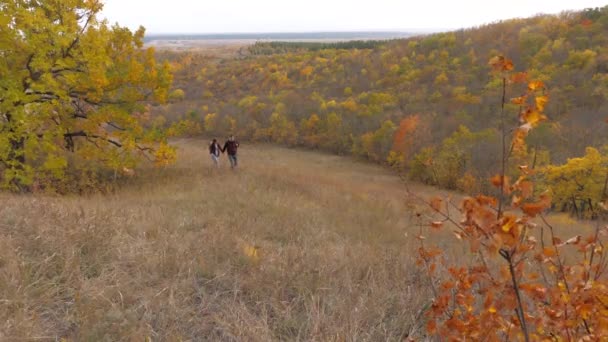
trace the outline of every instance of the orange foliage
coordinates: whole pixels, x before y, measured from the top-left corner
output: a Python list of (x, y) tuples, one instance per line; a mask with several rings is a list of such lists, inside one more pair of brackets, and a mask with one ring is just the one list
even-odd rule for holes
[(496, 56), (490, 60), (489, 65), (495, 70), (493, 71), (501, 72), (505, 72), (513, 70), (514, 66), (512, 60), (508, 59), (503, 56)]
[[(605, 273), (608, 263), (602, 239), (608, 236), (608, 227), (597, 226), (595, 233), (586, 239), (579, 235), (562, 241), (542, 213), (551, 207), (551, 196), (546, 192), (533, 200), (534, 183), (531, 177), (535, 172), (524, 165), (519, 167), (521, 175), (511, 186), (504, 174), (491, 178), (492, 185), (507, 190), (508, 202), (514, 204), (516, 208), (495, 209), (504, 200), (486, 196), (464, 199), (460, 207), (461, 219), (454, 218), (447, 204), (437, 197), (428, 202), (433, 212), (430, 225), (434, 229), (450, 226), (459, 241), (466, 243), (475, 256), (464, 265), (451, 264), (445, 254), (429, 253), (438, 249), (421, 243), (420, 256), (432, 280), (435, 297), (427, 314), (426, 332), (447, 341), (456, 341), (466, 337), (471, 340), (586, 341), (604, 340), (608, 334), (608, 280)], [(548, 97), (536, 96), (534, 103), (526, 106), (523, 125), (516, 130), (514, 145), (524, 144), (527, 133), (541, 121)], [(502, 73), (513, 67), (505, 58), (492, 59), (491, 65)], [(543, 82), (530, 82), (527, 97), (545, 88)], [(571, 253), (578, 251), (578, 257), (569, 255), (567, 265), (563, 253), (567, 245)], [(533, 221), (533, 217), (540, 217), (541, 225)], [(515, 213), (518, 206), (521, 214)], [(437, 278), (442, 273), (444, 278)]]
[(419, 115), (411, 115), (401, 120), (398, 128), (394, 135), (393, 146), (392, 150), (401, 153), (406, 159), (409, 158), (411, 152), (411, 148), (414, 142), (414, 134), (419, 124), (420, 120)]

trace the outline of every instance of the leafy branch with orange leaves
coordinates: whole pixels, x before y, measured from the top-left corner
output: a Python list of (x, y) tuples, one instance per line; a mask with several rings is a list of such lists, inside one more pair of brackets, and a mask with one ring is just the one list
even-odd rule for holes
[[(469, 260), (453, 263), (442, 249), (427, 244), (422, 229), (419, 236), (420, 263), (431, 280), (434, 296), (432, 304), (426, 313), (428, 334), (452, 341), (470, 338), (477, 340), (509, 340), (586, 341), (599, 340), (608, 336), (608, 280), (606, 273), (608, 258), (605, 253), (605, 239), (608, 234), (608, 227), (602, 227), (598, 222), (592, 235), (586, 238), (579, 235), (566, 239), (560, 238), (545, 213), (551, 206), (551, 195), (548, 191), (535, 195), (534, 175), (538, 172), (527, 165), (519, 165), (519, 178), (512, 182), (506, 173), (512, 154), (526, 150), (526, 136), (541, 122), (547, 119), (544, 110), (549, 99), (545, 85), (541, 81), (529, 80), (527, 73), (513, 73), (513, 63), (507, 58), (500, 56), (490, 60), (490, 66), (502, 82), (501, 114), (502, 147), (501, 172), (490, 180), (501, 191), (498, 198), (483, 195), (464, 198), (459, 205), (437, 197), (430, 200), (427, 226), (433, 230), (452, 230), (457, 240), (466, 245), (471, 252)], [(519, 107), (519, 125), (509, 133), (507, 127), (507, 91), (516, 86), (524, 86), (523, 94), (509, 101)]]

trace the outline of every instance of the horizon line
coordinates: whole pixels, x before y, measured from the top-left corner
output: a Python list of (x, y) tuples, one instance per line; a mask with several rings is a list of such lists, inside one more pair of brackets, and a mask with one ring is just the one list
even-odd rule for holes
[(431, 32), (440, 32), (454, 30), (459, 30), (454, 28), (412, 28), (410, 29), (373, 29), (367, 30), (363, 29), (343, 30), (313, 30), (291, 31), (229, 31), (207, 32), (146, 32), (146, 35), (229, 35), (244, 34), (242, 35), (251, 34), (253, 35), (258, 34), (305, 34), (328, 33), (408, 33)]

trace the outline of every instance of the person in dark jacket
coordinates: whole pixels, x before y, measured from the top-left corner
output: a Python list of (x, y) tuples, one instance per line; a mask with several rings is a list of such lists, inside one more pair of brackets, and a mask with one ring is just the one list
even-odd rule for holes
[(237, 142), (234, 136), (235, 135), (231, 135), (228, 140), (229, 141), (226, 141), (223, 148), (222, 147), (222, 152), (227, 152), (228, 156), (231, 166), (232, 169), (236, 168), (238, 164), (237, 155), (237, 151), (240, 145), (238, 141)]
[(209, 147), (209, 152), (212, 160), (217, 169), (218, 167), (219, 169), (220, 165), (219, 160), (220, 154), (222, 151), (222, 149), (217, 140), (217, 139), (214, 138), (210, 144)]

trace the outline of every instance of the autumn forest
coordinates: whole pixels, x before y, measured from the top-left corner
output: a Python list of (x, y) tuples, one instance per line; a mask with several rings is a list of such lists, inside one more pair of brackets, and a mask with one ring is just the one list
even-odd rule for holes
[[(551, 118), (529, 135), (527, 150), (518, 155), (522, 162), (546, 169), (553, 178), (588, 176), (568, 174), (569, 168), (559, 168), (571, 158), (581, 158), (570, 162), (599, 166), (580, 191), (560, 189), (560, 208), (570, 208), (576, 203), (565, 203), (574, 198), (586, 201), (590, 198), (593, 206), (606, 196), (605, 173), (600, 170), (606, 162), (597, 154), (608, 141), (605, 134), (608, 91), (607, 60), (608, 11), (604, 8), (575, 13), (511, 20), (476, 28), (388, 42), (338, 44), (259, 43), (249, 48), (247, 56), (233, 59), (214, 59), (202, 54), (161, 52), (160, 58), (170, 61), (175, 72), (173, 103), (158, 112), (169, 121), (188, 117), (204, 135), (225, 135), (230, 131), (247, 140), (319, 149), (334, 153), (352, 155), (391, 166), (416, 181), (471, 193), (487, 190), (485, 180), (497, 172), (499, 144), (500, 79), (492, 77), (488, 63), (491, 57), (500, 54), (510, 57), (519, 71), (546, 83), (549, 100), (546, 110)], [(519, 124), (518, 104), (508, 103), (507, 125), (511, 130)], [(521, 89), (508, 89), (508, 98), (520, 97)]]

